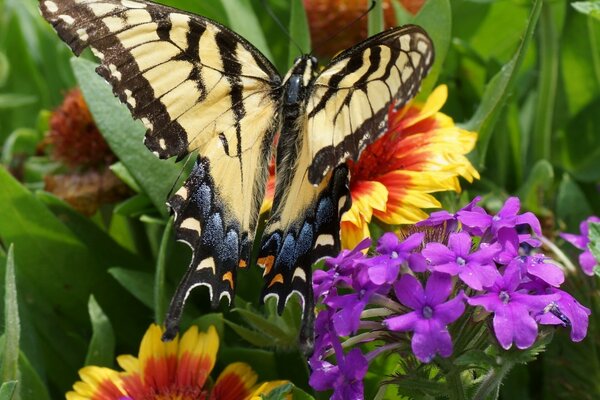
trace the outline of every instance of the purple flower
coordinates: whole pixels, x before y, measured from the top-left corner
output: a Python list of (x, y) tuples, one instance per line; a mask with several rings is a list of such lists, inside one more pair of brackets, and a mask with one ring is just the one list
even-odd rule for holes
[(413, 352), (417, 358), (423, 362), (430, 362), (437, 353), (444, 358), (452, 354), (452, 344), (450, 335), (446, 326), (458, 319), (465, 309), (464, 296), (462, 292), (456, 297), (444, 303), (452, 291), (452, 280), (450, 276), (434, 272), (428, 279), (425, 290), (417, 279), (410, 275), (403, 275), (394, 286), (395, 293), (400, 302), (415, 311), (385, 319), (383, 324), (393, 331), (414, 331), (411, 343)]
[(378, 242), (377, 251), (381, 254), (363, 263), (369, 264), (368, 275), (370, 279), (374, 284), (381, 285), (385, 283), (391, 284), (397, 279), (401, 264), (408, 259), (412, 251), (416, 248), (420, 246), (425, 235), (424, 233), (416, 233), (411, 235), (401, 242), (394, 232), (388, 232), (381, 236)]
[(338, 365), (334, 365), (326, 361), (313, 357), (309, 362), (312, 372), (308, 383), (316, 390), (321, 391), (332, 389), (335, 391), (330, 399), (343, 400), (362, 400), (364, 397), (363, 379), (366, 374), (368, 367), (368, 361), (359, 349), (352, 349), (348, 354), (344, 355), (340, 345), (340, 350), (336, 350), (336, 356)]
[(493, 216), (489, 215), (482, 210), (468, 211), (462, 210), (457, 213), (458, 220), (463, 224), (469, 227), (481, 229), (483, 231), (490, 229), (492, 234), (496, 235), (501, 228), (514, 228), (518, 225), (529, 225), (534, 232), (541, 237), (541, 229), (539, 221), (533, 213), (529, 212), (519, 215), (517, 214), (520, 208), (520, 200), (516, 197), (509, 197), (498, 213)]
[[(457, 214), (452, 214), (444, 210), (432, 212), (428, 218), (422, 221), (416, 223), (415, 225), (419, 227), (424, 226), (439, 226), (445, 224), (447, 231), (454, 231), (458, 224)], [(481, 200), (481, 196), (477, 196), (468, 204), (459, 211), (471, 211), (476, 210), (485, 213), (485, 211), (480, 207), (475, 205)]]
[(431, 270), (446, 273), (454, 276), (457, 275), (466, 284), (470, 287), (476, 290), (482, 290), (483, 287), (491, 286), (499, 275), (492, 258), (500, 251), (500, 245), (496, 243), (488, 246), (482, 247), (476, 252), (470, 253), (472, 242), (470, 235), (464, 232), (460, 233), (454, 233), (449, 236), (448, 247), (440, 243), (428, 243), (422, 253), (429, 262)]
[(467, 299), (470, 305), (483, 307), (488, 311), (494, 313), (493, 326), (495, 334), (501, 346), (505, 349), (509, 349), (514, 342), (519, 349), (529, 348), (534, 342), (537, 336), (537, 324), (531, 314), (538, 314), (548, 305), (559, 298), (558, 294), (546, 295), (533, 295), (519, 292), (519, 287), (521, 280), (521, 267), (516, 263), (512, 263), (507, 266), (503, 276), (498, 277), (494, 285), (489, 289), (488, 293)]
[(524, 261), (527, 273), (540, 279), (552, 286), (559, 287), (564, 281), (564, 274), (562, 270), (554, 264), (544, 262), (550, 259), (542, 254), (537, 254), (532, 256), (522, 258), (521, 260)]
[(561, 233), (560, 237), (567, 241), (577, 248), (585, 251), (579, 255), (579, 262), (585, 274), (592, 276), (594, 268), (598, 263), (588, 247), (589, 239), (589, 223), (600, 223), (600, 218), (592, 215), (580, 224), (580, 235)]
[(586, 337), (589, 321), (589, 317), (591, 310), (577, 302), (577, 300), (568, 293), (552, 287), (548, 287), (545, 293), (553, 294), (557, 294), (561, 297), (550, 305), (548, 312), (538, 316), (537, 321), (542, 324), (549, 325), (564, 325), (572, 327), (570, 336), (572, 341), (577, 342), (582, 340)]
[(362, 250), (369, 248), (371, 242), (368, 238), (361, 241), (353, 250), (344, 250), (336, 257), (325, 259), (325, 265), (330, 268), (327, 270), (316, 270), (313, 274), (313, 288), (315, 299), (317, 299), (321, 296), (326, 296), (331, 289), (340, 283), (344, 283), (350, 285), (352, 281), (351, 276), (354, 270), (355, 263), (365, 258)]

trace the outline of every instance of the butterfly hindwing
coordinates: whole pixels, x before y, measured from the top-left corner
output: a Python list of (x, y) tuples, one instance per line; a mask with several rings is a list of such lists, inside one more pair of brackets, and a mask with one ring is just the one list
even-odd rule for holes
[(235, 273), (237, 266), (246, 262), (254, 235), (260, 207), (263, 197), (273, 137), (277, 129), (281, 79), (273, 65), (254, 47), (234, 32), (211, 20), (148, 1), (134, 0), (41, 0), (40, 6), (43, 16), (52, 23), (58, 34), (78, 56), (88, 46), (101, 62), (97, 70), (111, 85), (114, 92), (128, 107), (135, 118), (141, 120), (147, 129), (145, 145), (160, 158), (182, 157), (196, 150), (199, 155), (193, 174), (167, 203), (175, 215), (174, 223), (178, 239), (189, 244), (194, 251), (193, 260), (173, 299), (172, 314), (181, 313), (181, 306), (190, 289), (201, 283), (209, 286), (214, 303), (224, 296), (232, 299), (235, 288)]
[(386, 130), (388, 113), (391, 107), (399, 108), (405, 104), (417, 93), (421, 81), (433, 64), (434, 59), (433, 44), (423, 29), (413, 24), (384, 31), (337, 55), (315, 80), (312, 86), (312, 91), (306, 105), (307, 122), (306, 139), (310, 147), (311, 162), (308, 174), (311, 183), (318, 184), (328, 171), (348, 159), (356, 160), (364, 148), (371, 143)]
[(265, 297), (273, 296), (277, 298), (280, 312), (292, 292), (298, 292), (306, 305), (313, 301), (304, 297), (310, 292), (311, 264), (322, 257), (333, 255), (340, 251), (339, 229), (341, 216), (350, 207), (350, 195), (347, 187), (348, 171), (344, 164), (347, 159), (357, 160), (362, 150), (386, 131), (389, 109), (401, 107), (415, 95), (423, 78), (433, 64), (433, 46), (431, 40), (420, 27), (410, 25), (383, 32), (339, 54), (307, 87), (308, 94), (303, 101), (300, 121), (295, 125), (301, 128), (283, 126), (282, 136), (298, 128), (296, 142), (280, 142), (277, 151), (289, 156), (280, 159), (287, 166), (279, 166), (273, 206), (270, 219), (263, 235), (260, 262), (265, 268), (265, 287), (263, 293)]

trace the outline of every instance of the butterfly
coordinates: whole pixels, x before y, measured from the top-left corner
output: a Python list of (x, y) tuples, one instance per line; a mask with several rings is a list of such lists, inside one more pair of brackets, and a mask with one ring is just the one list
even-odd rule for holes
[(338, 54), (320, 71), (315, 56), (300, 56), (283, 78), (270, 61), (244, 38), (222, 25), (207, 18), (143, 0), (40, 0), (40, 11), (77, 56), (88, 46), (100, 62), (96, 71), (111, 84), (114, 93), (146, 127), (145, 145), (160, 158), (183, 158), (197, 150), (197, 160), (189, 178), (166, 203), (174, 215), (176, 238), (192, 247), (192, 260), (172, 299), (166, 320), (166, 340), (175, 336), (186, 299), (193, 288), (207, 285), (214, 307), (225, 297), (230, 305), (235, 294), (237, 270), (250, 265), (262, 201), (264, 197), (269, 165), (275, 146), (276, 178), (273, 205), (260, 242), (257, 263), (264, 268), (263, 299), (275, 296), (280, 313), (294, 292), (301, 297), (305, 321), (313, 318), (312, 265), (319, 259), (340, 252), (340, 217), (351, 205), (346, 160), (357, 160), (362, 150), (386, 131), (389, 110), (401, 107), (415, 95), (434, 60), (433, 42), (421, 27), (410, 25), (386, 30)]

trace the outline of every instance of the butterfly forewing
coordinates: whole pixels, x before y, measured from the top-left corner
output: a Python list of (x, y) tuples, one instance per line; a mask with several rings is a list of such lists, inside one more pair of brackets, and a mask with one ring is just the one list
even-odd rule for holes
[(312, 92), (307, 101), (306, 110), (307, 117), (306, 140), (310, 144), (311, 164), (308, 172), (309, 180), (314, 184), (319, 183), (325, 174), (337, 165), (348, 159), (357, 159), (361, 151), (383, 133), (387, 127), (387, 118), (390, 107), (401, 107), (417, 93), (421, 81), (430, 69), (434, 60), (433, 46), (431, 40), (419, 26), (409, 25), (382, 32), (345, 51), (333, 59), (313, 83)]
[(97, 70), (112, 86), (114, 93), (128, 106), (134, 117), (141, 120), (147, 128), (145, 142), (148, 148), (162, 158), (176, 156), (180, 158), (193, 151), (198, 151), (199, 157), (193, 173), (168, 203), (174, 212), (177, 237), (191, 246), (194, 251), (192, 263), (176, 294), (174, 303), (182, 304), (192, 287), (201, 284), (208, 285), (214, 302), (223, 296), (233, 297), (237, 266), (245, 263), (253, 237), (264, 190), (273, 135), (278, 127), (278, 110), (280, 78), (272, 64), (246, 40), (216, 22), (175, 9), (145, 1), (115, 0), (46, 0), (39, 3), (44, 18), (51, 22), (61, 38), (79, 55), (88, 46), (101, 62)]

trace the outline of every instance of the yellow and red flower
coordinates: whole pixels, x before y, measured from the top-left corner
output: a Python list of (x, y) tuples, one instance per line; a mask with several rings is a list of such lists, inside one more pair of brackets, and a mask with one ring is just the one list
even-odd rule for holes
[(249, 365), (241, 362), (233, 363), (226, 367), (213, 383), (209, 375), (215, 364), (220, 341), (215, 328), (211, 326), (207, 332), (200, 332), (194, 325), (184, 333), (182, 337), (166, 343), (161, 340), (163, 329), (153, 324), (147, 331), (141, 343), (138, 357), (123, 355), (117, 358), (118, 363), (124, 371), (119, 372), (108, 368), (93, 366), (84, 367), (79, 372), (81, 380), (73, 385), (73, 391), (68, 392), (66, 396), (67, 400), (233, 400), (245, 399), (253, 400), (281, 385), (285, 381), (276, 381), (257, 384), (257, 375)]
[(478, 134), (457, 127), (451, 118), (440, 111), (447, 98), (447, 86), (441, 85), (433, 91), (424, 104), (413, 102), (398, 110), (390, 110), (388, 131), (375, 142), (366, 148), (356, 162), (349, 162), (351, 172), (350, 187), (352, 202), (352, 208), (342, 216), (342, 244), (344, 248), (352, 248), (363, 239), (370, 236), (368, 225), (373, 217), (386, 224), (393, 225), (416, 223), (428, 216), (422, 209), (442, 206), (430, 193), (449, 190), (460, 192), (459, 175), (470, 182), (479, 178), (479, 174), (465, 156), (473, 149)]

